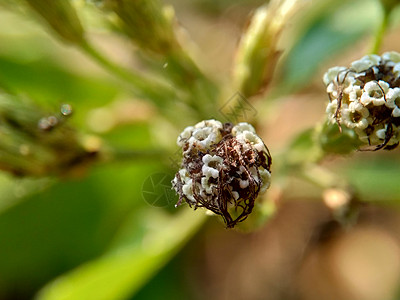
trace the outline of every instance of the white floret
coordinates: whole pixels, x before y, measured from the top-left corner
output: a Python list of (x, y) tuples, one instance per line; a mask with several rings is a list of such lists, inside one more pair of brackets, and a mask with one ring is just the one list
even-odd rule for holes
[(258, 151), (263, 151), (264, 149), (264, 144), (260, 137), (254, 133), (246, 130), (236, 136), (238, 141), (244, 144), (246, 143), (250, 143), (252, 147), (256, 149)]
[(193, 127), (197, 128), (201, 128), (210, 127), (216, 129), (222, 129), (223, 127), (222, 123), (219, 121), (212, 119), (208, 120), (205, 120), (198, 123)]
[(271, 183), (271, 173), (269, 171), (262, 168), (259, 171), (262, 181), (261, 190), (260, 188), (260, 193), (264, 193), (269, 187)]
[(400, 63), (396, 63), (393, 68), (393, 74), (397, 77), (399, 77), (400, 75)]
[(382, 54), (382, 58), (385, 60), (391, 61), (395, 63), (399, 63), (400, 61), (400, 53), (393, 51), (389, 51), (391, 52), (386, 52)]
[[(364, 107), (361, 103), (357, 102), (351, 102), (349, 106), (341, 110), (342, 120), (343, 123), (346, 127), (351, 128), (356, 128), (363, 129), (367, 128), (369, 124), (368, 119), (369, 113), (368, 109)], [(354, 120), (354, 115), (356, 114), (361, 118), (357, 121)]]
[(352, 102), (358, 102), (358, 101), (361, 96), (363, 91), (359, 85), (353, 85), (351, 91), (349, 91), (349, 101)]
[(377, 55), (373, 54), (371, 55), (367, 55), (362, 58), (359, 60), (355, 61), (351, 64), (351, 68), (357, 72), (361, 72), (366, 70), (375, 65), (379, 65), (380, 61), (381, 61), (381, 57)]
[(330, 83), (329, 83), (326, 89), (326, 92), (332, 96), (333, 98), (337, 98), (338, 96), (337, 85), (332, 82)]
[(218, 186), (209, 182), (210, 177), (211, 178), (217, 178), (219, 177), (219, 173), (218, 166), (222, 164), (223, 162), (223, 158), (216, 155), (211, 155), (207, 154), (203, 156), (202, 161), (203, 161), (202, 172), (203, 177), (201, 179), (201, 185), (203, 189), (204, 189), (206, 193), (210, 194), (214, 191), (212, 190)]
[(257, 182), (259, 182), (259, 178), (257, 173), (257, 169), (253, 166), (254, 167), (249, 168), (250, 173), (253, 179)]
[(350, 94), (355, 89), (357, 89), (356, 80), (354, 77), (349, 75), (346, 79), (345, 83), (343, 84), (347, 87), (343, 89), (343, 93), (346, 94)]
[[(189, 202), (195, 203), (196, 201), (193, 195), (193, 183), (191, 178), (190, 178), (188, 173), (186, 169), (184, 168), (179, 170), (179, 174), (181, 179), (182, 184), (182, 192)], [(176, 177), (175, 179), (174, 177), (174, 183), (178, 182), (177, 181)]]
[(345, 73), (345, 72), (343, 71), (347, 69), (345, 67), (341, 67), (337, 66), (331, 68), (324, 74), (323, 78), (323, 82), (327, 85), (331, 82), (333, 82), (337, 77), (340, 72)]
[[(330, 123), (334, 123), (336, 122), (335, 118), (335, 114), (338, 106), (338, 102), (336, 99), (328, 103), (326, 110), (327, 116), (328, 114), (328, 120)], [(342, 107), (343, 108), (344, 104)]]
[(237, 136), (239, 134), (244, 132), (245, 131), (249, 131), (253, 133), (255, 133), (255, 130), (253, 126), (248, 123), (244, 122), (238, 124), (232, 128), (232, 134), (233, 136)]
[(179, 136), (178, 135), (177, 142), (178, 146), (183, 147), (183, 146), (186, 142), (191, 136), (193, 132), (194, 127), (192, 126), (188, 126), (190, 127), (186, 127)]
[(240, 196), (238, 192), (234, 191), (231, 192), (233, 197), (234, 197), (235, 200), (238, 200)]
[(386, 139), (385, 138), (386, 132), (386, 128), (382, 129), (380, 129), (375, 132), (377, 133), (375, 133), (378, 138), (382, 140)]
[(360, 102), (365, 106), (371, 103), (372, 102), (375, 106), (379, 106), (385, 104), (386, 102), (385, 96), (387, 92), (388, 94), (389, 88), (389, 84), (386, 82), (381, 80), (378, 82), (374, 81), (370, 81), (365, 84), (364, 88), (364, 92), (361, 97)]
[(216, 155), (211, 155), (207, 154), (203, 156), (202, 160), (204, 164), (202, 167), (202, 171), (203, 175), (209, 178), (209, 177), (218, 178), (219, 174), (219, 171), (215, 167), (223, 163), (223, 158)]
[(398, 106), (400, 102), (400, 88), (396, 87), (394, 88), (389, 90), (389, 91), (386, 96), (387, 100), (386, 106), (392, 109), (392, 116), (395, 117), (400, 117), (400, 107)]
[(184, 129), (178, 138), (177, 143), (181, 148), (186, 144), (188, 144), (188, 147), (186, 151), (190, 151), (193, 147), (198, 148), (202, 150), (209, 149), (213, 144), (217, 143), (222, 139), (220, 131), (223, 127), (222, 123), (218, 121), (214, 120), (206, 120), (198, 123), (194, 126), (190, 126)]
[(248, 187), (249, 185), (249, 180), (240, 180), (239, 183), (240, 188), (244, 189)]

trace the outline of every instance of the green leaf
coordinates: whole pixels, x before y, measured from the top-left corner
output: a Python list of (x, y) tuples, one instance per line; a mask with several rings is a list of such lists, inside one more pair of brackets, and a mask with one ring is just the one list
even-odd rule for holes
[(11, 90), (29, 97), (41, 104), (57, 109), (61, 103), (71, 103), (74, 109), (74, 119), (79, 118), (82, 124), (88, 109), (108, 103), (118, 94), (117, 86), (110, 83), (103, 79), (99, 79), (87, 77), (73, 73), (64, 69), (60, 66), (48, 59), (25, 62), (9, 57), (0, 56), (0, 86), (5, 84)]
[(336, 172), (343, 175), (356, 189), (360, 195), (362, 200), (376, 202), (386, 201), (400, 203), (399, 193), (400, 171), (400, 161), (397, 157), (391, 156), (376, 156), (376, 152), (363, 153), (365, 154), (358, 153), (353, 155), (365, 156), (350, 161), (345, 165), (340, 165), (336, 168)]
[[(84, 178), (55, 182), (49, 187), (41, 188), (45, 181), (30, 182), (33, 187), (27, 185), (29, 180), (24, 180), (25, 185), (20, 186), (20, 189), (26, 188), (28, 194), (32, 189), (35, 193), (19, 198), (15, 195), (10, 195), (0, 215), (0, 239), (2, 243), (0, 250), (0, 298), (8, 298), (11, 293), (26, 293), (26, 298), (30, 298), (32, 293), (49, 280), (73, 268), (86, 261), (101, 255), (108, 247), (117, 229), (129, 214), (134, 210), (147, 205), (143, 199), (141, 191), (143, 183), (149, 175), (160, 169), (159, 162), (139, 161), (134, 163), (112, 164), (95, 168)], [(13, 181), (7, 180), (1, 191), (8, 190), (13, 191)], [(14, 179), (16, 186), (20, 179)]]
[(376, 6), (376, 2), (371, 0), (365, 1), (334, 1), (316, 16), (303, 35), (290, 51), (287, 56), (283, 66), (283, 75), (282, 82), (285, 91), (292, 91), (306, 85), (314, 76), (321, 64), (337, 53), (342, 53), (345, 49), (355, 45), (357, 41), (367, 34), (365, 33), (372, 32), (376, 26), (378, 18)]
[[(189, 238), (194, 234), (205, 219), (205, 214), (196, 213), (184, 207), (179, 214), (169, 215), (153, 207), (133, 216), (131, 221), (123, 228), (125, 239), (107, 254), (78, 268), (48, 284), (37, 296), (36, 300), (85, 300), (89, 299), (104, 300), (111, 300), (124, 299), (135, 292), (182, 247)], [(129, 238), (129, 232), (137, 238)], [(140, 224), (145, 227), (139, 228)]]

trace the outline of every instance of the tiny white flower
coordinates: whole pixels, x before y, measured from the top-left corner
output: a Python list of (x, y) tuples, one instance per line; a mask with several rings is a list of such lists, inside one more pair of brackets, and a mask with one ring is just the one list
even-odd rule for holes
[(389, 85), (386, 81), (379, 80), (379, 82), (374, 81), (370, 81), (365, 84), (364, 88), (364, 92), (361, 97), (360, 102), (365, 106), (371, 103), (371, 101), (374, 105), (378, 106), (382, 105), (386, 103), (386, 96), (385, 96), (389, 89)]
[(369, 55), (365, 56), (359, 60), (355, 61), (351, 64), (351, 68), (357, 72), (361, 72), (366, 70), (375, 65), (377, 65), (380, 63), (381, 59), (381, 57), (373, 54), (374, 55)]
[(331, 123), (336, 123), (335, 114), (337, 110), (338, 105), (338, 101), (336, 99), (327, 104), (326, 112), (328, 116), (328, 121)]
[(244, 143), (249, 143), (258, 151), (263, 151), (265, 147), (263, 142), (259, 136), (252, 132), (248, 131), (244, 131), (236, 136), (238, 140), (243, 142)]
[(338, 96), (337, 85), (332, 82), (330, 83), (329, 83), (326, 90), (328, 94), (331, 94), (331, 97), (335, 99), (339, 97)]
[(188, 126), (190, 127), (186, 127), (183, 131), (178, 137), (177, 140), (177, 144), (181, 147), (185, 144), (186, 140), (191, 137), (194, 127), (192, 126)]
[(397, 77), (399, 77), (400, 75), (400, 63), (396, 63), (393, 68), (393, 74)]
[(395, 117), (400, 117), (400, 88), (396, 87), (394, 88), (389, 90), (389, 91), (386, 97), (387, 99), (387, 101), (386, 106), (393, 109), (392, 112), (392, 116)]
[(352, 102), (358, 102), (360, 97), (361, 97), (363, 91), (359, 85), (353, 85), (351, 91), (349, 91), (349, 101)]
[(342, 72), (345, 73), (345, 72), (343, 71), (347, 69), (344, 67), (340, 67), (336, 66), (336, 67), (331, 68), (324, 74), (323, 78), (323, 82), (327, 85), (331, 82), (332, 82), (337, 79), (338, 74)]
[(245, 122), (241, 122), (232, 128), (232, 134), (235, 136), (239, 134), (244, 132), (245, 131), (251, 131), (249, 132), (255, 133), (255, 131), (254, 127), (250, 124)]
[(391, 52), (386, 52), (382, 54), (382, 58), (385, 60), (391, 61), (395, 63), (399, 63), (400, 61), (400, 53), (393, 51), (389, 51)]
[(352, 102), (349, 106), (343, 109), (342, 110), (342, 121), (345, 126), (352, 129), (355, 128), (363, 129), (367, 128), (369, 124), (368, 123), (367, 117), (369, 116), (369, 112), (367, 108), (366, 108), (361, 104), (356, 102)]
[(382, 129), (380, 129), (375, 132), (376, 135), (379, 139), (384, 140), (385, 138), (386, 132), (386, 128)]
[(269, 171), (264, 169), (260, 169), (259, 171), (263, 184), (261, 187), (260, 192), (260, 193), (264, 193), (269, 187), (271, 182), (271, 173)]

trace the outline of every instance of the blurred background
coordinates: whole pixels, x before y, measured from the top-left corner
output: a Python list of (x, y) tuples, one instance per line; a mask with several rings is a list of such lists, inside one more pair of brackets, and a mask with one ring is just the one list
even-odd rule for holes
[[(200, 115), (188, 114), (177, 101), (166, 107), (132, 93), (132, 87), (84, 51), (60, 38), (27, 3), (40, 1), (12, 1), (0, 0), (0, 86), (4, 93), (18, 97), (23, 106), (9, 109), (16, 102), (3, 102), (1, 124), (13, 123), (5, 118), (11, 110), (16, 120), (37, 111), (35, 122), (55, 115), (64, 131), (54, 138), (69, 153), (80, 153), (57, 164), (66, 154), (59, 149), (53, 153), (58, 169), (30, 165), (30, 159), (19, 161), (31, 149), (24, 146), (26, 128), (12, 127), (22, 131), (19, 137), (2, 125), (0, 134), (0, 157), (1, 163), (0, 186), (0, 299), (245, 299), (288, 300), (293, 299), (400, 300), (400, 159), (397, 151), (357, 152), (350, 156), (327, 156), (321, 164), (339, 179), (349, 183), (357, 194), (357, 200), (349, 211), (353, 215), (345, 225), (338, 221), (337, 214), (341, 199), (341, 190), (328, 190), (280, 168), (279, 156), (299, 134), (323, 121), (327, 97), (321, 77), (329, 67), (348, 64), (367, 53), (382, 16), (378, 0), (334, 0), (308, 1), (288, 20), (277, 47), (282, 56), (273, 72), (274, 79), (266, 92), (247, 99), (251, 114), (247, 118), (254, 124), (273, 156), (273, 185), (260, 199), (255, 216), (234, 230), (226, 229), (220, 218), (189, 209), (186, 205), (175, 208), (177, 197), (170, 189), (170, 182), (178, 168), (180, 152), (174, 142), (183, 128), (201, 121)], [(219, 110), (238, 92), (230, 81), (240, 39), (255, 9), (266, 1), (169, 0), (162, 3), (172, 5), (188, 48), (200, 68), (219, 88), (218, 106), (213, 111), (204, 109), (201, 116), (226, 120), (228, 116)], [(100, 1), (71, 1), (92, 44), (114, 64), (130, 70), (155, 74), (169, 68), (162, 57), (148, 55), (128, 39), (121, 28), (115, 28), (103, 14)], [(381, 51), (400, 51), (400, 8), (392, 13)], [(16, 156), (8, 156), (10, 139), (18, 145)], [(59, 112), (66, 104), (72, 106), (72, 114)], [(180, 72), (178, 68), (166, 73), (169, 78)]]

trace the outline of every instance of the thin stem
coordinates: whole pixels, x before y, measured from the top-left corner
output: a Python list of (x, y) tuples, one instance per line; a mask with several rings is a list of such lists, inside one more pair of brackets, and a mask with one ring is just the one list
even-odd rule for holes
[(109, 60), (94, 48), (88, 42), (84, 41), (79, 45), (82, 51), (86, 53), (90, 57), (105, 69), (116, 76), (124, 81), (129, 83), (131, 87), (137, 95), (153, 102), (160, 107), (165, 106), (166, 102), (173, 101), (176, 97), (175, 92), (170, 88), (158, 82), (145, 78), (123, 68), (115, 64)]
[(158, 150), (154, 149), (145, 150), (125, 149), (127, 150), (113, 149), (115, 150), (111, 150), (110, 157), (108, 157), (109, 160), (116, 161), (124, 161), (129, 160), (127, 161), (136, 160), (161, 160), (167, 157), (168, 153), (168, 152), (162, 150)]
[(377, 31), (376, 32), (374, 39), (373, 44), (370, 51), (371, 54), (377, 54), (379, 51), (382, 44), (383, 38), (388, 27), (389, 22), (389, 18), (391, 11), (390, 9), (386, 9), (385, 7), (382, 7), (383, 12), (383, 16), (381, 22)]

